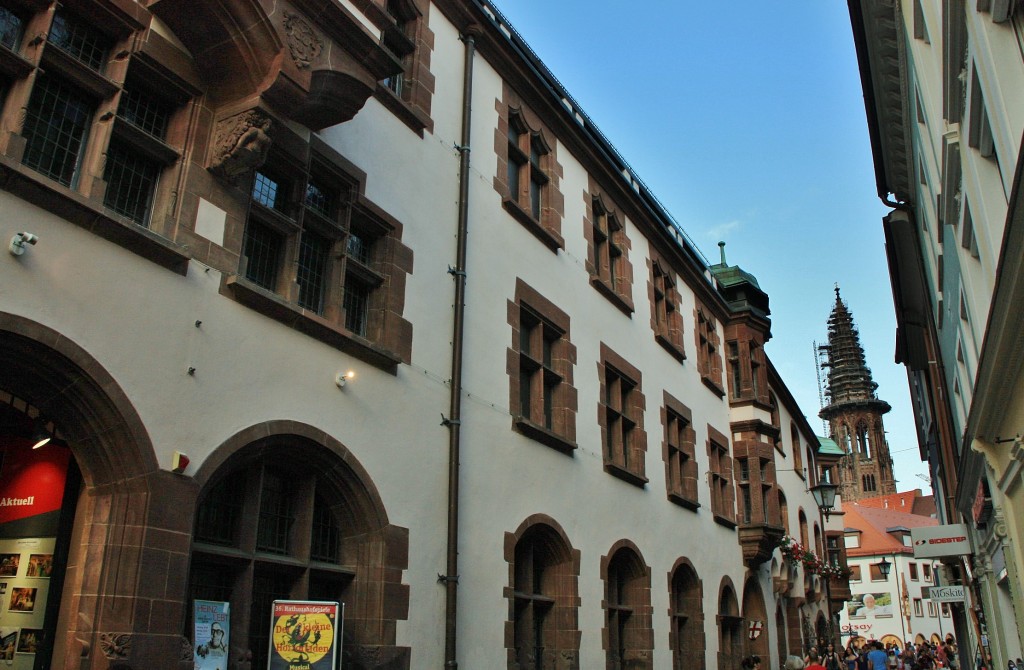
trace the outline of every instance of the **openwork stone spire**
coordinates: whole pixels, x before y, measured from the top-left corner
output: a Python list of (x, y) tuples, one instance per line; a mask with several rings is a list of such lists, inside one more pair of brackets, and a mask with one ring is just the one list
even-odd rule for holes
[(891, 458), (886, 440), (882, 416), (891, 410), (890, 405), (876, 396), (877, 386), (865, 361), (865, 356), (851, 312), (842, 299), (837, 285), (835, 304), (828, 320), (829, 344), (822, 348), (828, 359), (823, 365), (827, 370), (826, 405), (818, 415), (828, 422), (831, 436), (844, 452), (839, 469), (839, 493), (846, 502), (895, 492), (895, 482)]
[(828, 321), (829, 332), (828, 359), (829, 372), (826, 396), (829, 404), (876, 399), (877, 384), (873, 381), (870, 369), (866, 366), (864, 352), (859, 339), (859, 333), (853, 322), (852, 314), (840, 297), (839, 287), (835, 287), (836, 302)]

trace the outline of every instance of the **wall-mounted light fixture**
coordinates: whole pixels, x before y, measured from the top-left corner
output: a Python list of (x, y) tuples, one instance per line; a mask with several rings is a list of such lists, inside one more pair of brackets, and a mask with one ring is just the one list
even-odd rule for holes
[(35, 245), (39, 239), (37, 235), (27, 232), (19, 232), (14, 235), (11, 240), (9, 246), (9, 251), (12, 255), (19, 256), (25, 253), (26, 245)]
[(337, 373), (335, 377), (335, 381), (336, 385), (340, 388), (344, 388), (347, 384), (355, 379), (355, 371), (350, 370), (346, 372), (341, 372)]
[(46, 445), (52, 441), (53, 437), (53, 432), (47, 426), (47, 422), (41, 418), (36, 421), (30, 441), (32, 442), (32, 449), (38, 449)]

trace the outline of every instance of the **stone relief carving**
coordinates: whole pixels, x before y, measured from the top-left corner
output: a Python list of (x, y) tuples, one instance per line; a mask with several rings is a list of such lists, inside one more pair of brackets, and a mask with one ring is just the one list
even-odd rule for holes
[(261, 166), (265, 161), (272, 143), (269, 133), (272, 127), (272, 121), (266, 114), (258, 110), (251, 110), (223, 120), (217, 124), (214, 139), (214, 154), (209, 168), (229, 180)]
[(185, 662), (194, 660), (193, 649), (190, 641), (186, 636), (181, 636), (180, 639), (179, 660)]
[(99, 639), (100, 647), (105, 657), (111, 660), (127, 660), (131, 649), (132, 637), (131, 633), (99, 633)]
[(319, 55), (323, 47), (323, 41), (317, 34), (309, 23), (302, 16), (288, 12), (284, 12), (284, 25), (290, 54), (298, 68), (309, 68), (311, 64)]

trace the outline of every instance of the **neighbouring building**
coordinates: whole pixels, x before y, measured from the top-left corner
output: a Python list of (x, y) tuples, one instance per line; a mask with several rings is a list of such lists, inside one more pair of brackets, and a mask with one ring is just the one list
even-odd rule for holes
[[(868, 640), (878, 640), (886, 644), (895, 643), (901, 648), (908, 642), (919, 644), (925, 641), (936, 644), (953, 632), (950, 605), (930, 600), (928, 588), (939, 584), (940, 564), (932, 559), (915, 559), (911, 538), (911, 528), (938, 525), (932, 498), (917, 490), (861, 500), (844, 505), (845, 543), (851, 573), (850, 580), (852, 594), (841, 612), (842, 631), (856, 646)], [(888, 575), (882, 571), (883, 560), (888, 566)]]
[[(820, 566), (846, 566), (841, 515), (823, 525), (809, 490), (837, 455), (819, 452), (819, 442), (764, 349), (771, 336), (768, 297), (753, 276), (725, 262), (709, 263), (497, 9), (482, 0), (0, 0), (0, 233), (10, 248), (0, 263), (0, 652), (14, 668), (103, 669), (193, 668), (193, 600), (230, 602), (228, 670), (263, 669), (270, 651), (272, 602), (283, 599), (340, 601), (344, 609), (344, 668), (735, 668), (743, 654), (758, 653), (770, 667), (824, 637), (848, 584)], [(786, 533), (815, 554), (795, 563), (778, 549)]]
[(1024, 635), (1024, 485), (1024, 373), (1024, 271), (1024, 206), (1021, 144), (1024, 137), (1024, 8), (1019, 1), (950, 2), (935, 0), (850, 0), (849, 4), (864, 93), (879, 196), (893, 210), (882, 219), (897, 316), (896, 359), (906, 366), (914, 403), (922, 460), (928, 460), (940, 524), (967, 523), (973, 549), (971, 556), (950, 556), (942, 559), (956, 580), (973, 587), (969, 608), (953, 607), (956, 630), (970, 644), (961, 644), (963, 668), (982, 657), (993, 667), (1006, 667), (1009, 660), (1020, 657)]

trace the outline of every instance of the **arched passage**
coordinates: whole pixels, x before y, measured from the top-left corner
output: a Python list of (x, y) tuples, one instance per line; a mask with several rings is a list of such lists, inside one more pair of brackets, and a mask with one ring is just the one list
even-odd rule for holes
[(729, 577), (724, 577), (720, 585), (717, 603), (717, 620), (719, 637), (718, 668), (738, 668), (744, 652), (742, 633), (742, 626), (743, 620), (740, 616), (735, 587)]
[(669, 614), (671, 623), (669, 641), (673, 657), (673, 670), (704, 670), (706, 662), (702, 585), (693, 566), (688, 559), (679, 558), (669, 574), (670, 604)]
[(765, 603), (762, 591), (755, 575), (751, 575), (744, 584), (743, 601), (743, 618), (751, 628), (751, 633), (747, 636), (749, 648), (747, 653), (759, 655), (764, 659), (770, 658), (769, 652), (768, 617)]
[(311, 426), (293, 421), (271, 421), (250, 427), (229, 438), (206, 459), (195, 475), (202, 487), (195, 517), (189, 587), (190, 598), (231, 602), (232, 609), (231, 653), (253, 658), (252, 667), (266, 667), (271, 602), (285, 599), (338, 601), (345, 604), (343, 663), (346, 668), (379, 667), (409, 667), (409, 648), (395, 646), (397, 621), (408, 617), (409, 589), (401, 580), (408, 563), (408, 530), (391, 525), (381, 499), (368, 473), (341, 443)]
[(561, 658), (578, 664), (580, 635), (578, 623), (578, 581), (580, 569), (580, 551), (573, 548), (563, 528), (553, 518), (538, 514), (530, 517), (513, 533), (507, 533), (505, 539), (505, 558), (509, 565), (509, 587), (504, 591), (509, 603), (506, 638), (508, 668), (556, 667)]
[[(0, 392), (23, 400), (57, 429), (72, 457), (56, 546), (67, 545), (65, 555), (55, 549), (48, 601), (59, 598), (59, 606), (45, 624), (41, 648), (53, 667), (106, 667), (114, 662), (125, 667), (159, 667), (163, 659), (180, 655), (180, 635), (191, 510), (194, 486), (190, 481), (159, 469), (150, 438), (130, 399), (102, 364), (74, 341), (45, 325), (0, 311)], [(166, 579), (152, 580), (157, 565), (166, 573)], [(154, 601), (160, 601), (160, 611), (151, 608)], [(81, 471), (80, 485), (74, 474)]]

